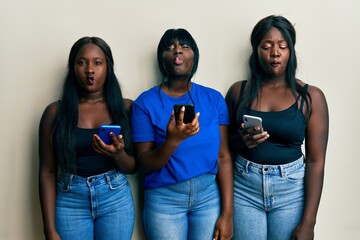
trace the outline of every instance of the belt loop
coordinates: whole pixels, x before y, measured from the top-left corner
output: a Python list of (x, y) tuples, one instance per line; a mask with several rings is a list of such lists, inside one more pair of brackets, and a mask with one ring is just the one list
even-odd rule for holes
[(245, 170), (247, 174), (249, 171), (249, 169), (250, 161), (246, 161)]
[(281, 165), (279, 166), (280, 172), (281, 179), (282, 177), (283, 179), (286, 175), (286, 172), (283, 166)]
[(104, 174), (106, 175), (105, 176), (107, 183), (110, 183), (110, 179), (111, 181), (109, 174), (109, 172), (108, 172)]

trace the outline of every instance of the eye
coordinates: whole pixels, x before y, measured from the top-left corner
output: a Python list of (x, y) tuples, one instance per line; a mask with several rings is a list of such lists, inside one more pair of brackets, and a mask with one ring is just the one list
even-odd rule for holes
[(167, 47), (166, 50), (167, 51), (174, 51), (175, 47), (174, 45), (171, 45)]
[(259, 46), (264, 50), (267, 50), (271, 48), (272, 47), (268, 44), (263, 45)]
[(102, 61), (98, 60), (93, 63), (96, 65), (102, 65)]
[(284, 49), (288, 48), (288, 45), (284, 44), (282, 44), (278, 47), (281, 49)]
[(180, 46), (184, 49), (190, 49), (191, 47), (187, 44), (183, 44)]
[(85, 66), (86, 65), (86, 61), (82, 59), (81, 59), (77, 61), (77, 64), (81, 66)]

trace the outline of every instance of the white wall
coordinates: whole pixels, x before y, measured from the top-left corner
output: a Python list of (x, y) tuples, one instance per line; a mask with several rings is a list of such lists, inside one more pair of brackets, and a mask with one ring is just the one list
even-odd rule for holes
[[(330, 132), (324, 189), (316, 227), (316, 239), (357, 239), (360, 234), (360, 180), (357, 174), (360, 167), (358, 147), (360, 132), (358, 124), (360, 115), (358, 92), (360, 85), (358, 70), (360, 66), (360, 2), (356, 0), (331, 1), (327, 0), (303, 0), (299, 1), (279, 0), (231, 0), (223, 1), (185, 0), (179, 1), (167, 0), (141, 1), (109, 0), (105, 1), (83, 0), (52, 1), (48, 0), (0, 0), (0, 154), (0, 239), (18, 240), (27, 239), (42, 239), (42, 224), (38, 196), (37, 178), (38, 164), (37, 141), (38, 123), (44, 107), (50, 102), (58, 99), (70, 48), (77, 39), (85, 35), (102, 37), (112, 48), (115, 60), (116, 73), (121, 83), (125, 96), (134, 99), (142, 92), (160, 81), (156, 63), (156, 47), (161, 36), (167, 28), (182, 27), (188, 29), (197, 41), (200, 49), (200, 62), (195, 82), (216, 88), (224, 94), (233, 82), (247, 77), (246, 62), (250, 53), (249, 38), (251, 30), (258, 20), (270, 14), (281, 14), (294, 23), (298, 34), (297, 49), (299, 64), (298, 77), (306, 82), (321, 88), (327, 97), (330, 113)], [(133, 175), (131, 181), (138, 208), (140, 203), (138, 195), (141, 182)], [(139, 217), (133, 239), (143, 239)]]

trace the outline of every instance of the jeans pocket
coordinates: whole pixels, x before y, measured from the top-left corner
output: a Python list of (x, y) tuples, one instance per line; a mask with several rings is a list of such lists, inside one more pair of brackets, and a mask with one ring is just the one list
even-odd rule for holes
[(57, 181), (57, 190), (62, 192), (66, 192), (70, 191), (71, 179), (70, 177), (59, 177)]
[(125, 188), (128, 182), (126, 176), (120, 173), (115, 173), (109, 176), (108, 175), (108, 180), (109, 188), (113, 190), (119, 189), (121, 188)]
[(234, 167), (234, 174), (235, 174), (241, 177), (242, 176), (246, 175), (246, 171), (245, 167), (239, 164), (236, 164), (235, 162)]
[(295, 170), (296, 171), (291, 172), (286, 175), (286, 179), (290, 182), (298, 184), (302, 184), (304, 182), (305, 172), (305, 165), (302, 166), (302, 167)]

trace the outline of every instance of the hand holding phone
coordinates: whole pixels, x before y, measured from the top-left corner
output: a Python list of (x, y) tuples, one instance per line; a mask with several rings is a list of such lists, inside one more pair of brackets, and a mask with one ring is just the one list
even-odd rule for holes
[(257, 126), (260, 127), (260, 130), (258, 130), (252, 129), (255, 131), (250, 131), (248, 132), (252, 135), (258, 134), (263, 132), (262, 121), (263, 120), (259, 117), (248, 115), (243, 115), (244, 127), (246, 129), (253, 128)]
[(106, 144), (111, 144), (112, 142), (111, 135), (110, 137), (110, 132), (113, 132), (116, 137), (120, 136), (121, 126), (117, 125), (101, 125), (99, 129), (99, 133), (98, 134), (101, 140)]
[(175, 120), (177, 121), (179, 118), (180, 111), (183, 106), (185, 107), (184, 117), (183, 122), (186, 124), (192, 122), (195, 116), (195, 112), (194, 107), (192, 104), (175, 104), (174, 107)]

